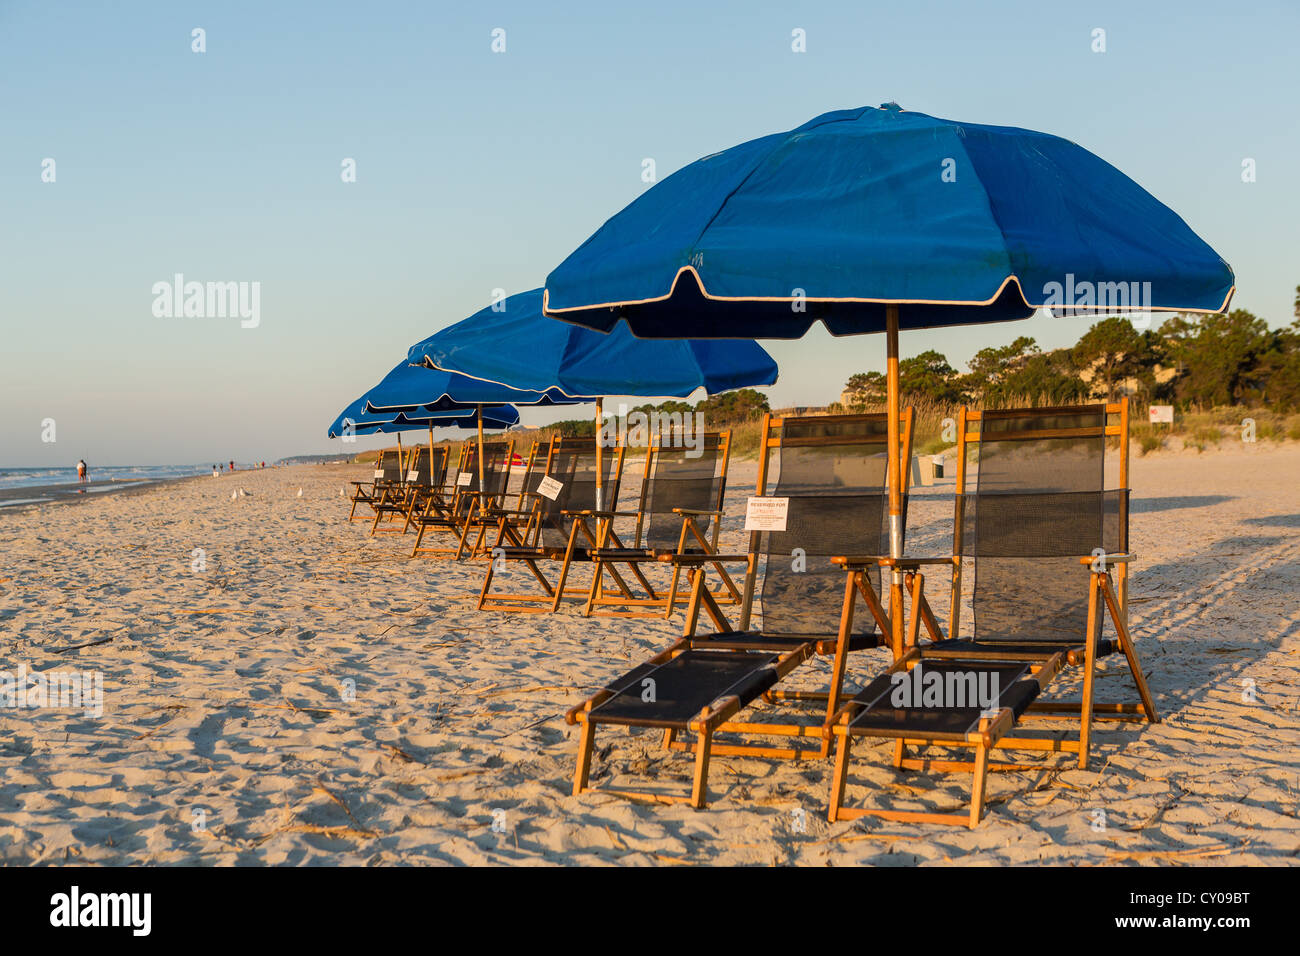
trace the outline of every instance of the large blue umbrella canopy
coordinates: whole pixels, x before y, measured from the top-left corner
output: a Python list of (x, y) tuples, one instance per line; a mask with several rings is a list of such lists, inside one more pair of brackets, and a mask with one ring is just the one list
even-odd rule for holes
[(525, 392), (442, 371), (412, 366), (404, 360), (393, 368), (379, 383), (364, 394), (339, 416), (331, 430), (341, 429), (344, 416), (358, 422), (358, 415), (375, 414), (373, 431), (398, 432), (400, 445), (400, 432), (416, 427), (435, 427), (441, 423), (478, 430), (479, 453), (477, 458), (480, 484), (483, 488), (484, 468), (482, 433), (484, 428), (507, 427), (518, 423), (518, 412), (515, 408), (503, 409), (499, 407), (516, 402), (537, 405), (572, 404), (571, 400), (557, 394)]
[(903, 329), (1027, 318), (1037, 308), (1084, 304), (1090, 290), (1107, 289), (1110, 301), (1098, 314), (1124, 312), (1113, 303), (1135, 283), (1150, 283), (1146, 308), (1157, 311), (1224, 312), (1235, 288), (1232, 270), (1179, 216), (1114, 167), (1067, 139), (1026, 129), (955, 122), (889, 105), (826, 113), (791, 131), (762, 137), (698, 160), (653, 186), (607, 222), (547, 277), (545, 312), (595, 329), (610, 330), (623, 318), (642, 337), (799, 337), (818, 319), (834, 334), (883, 331), (891, 304)]
[(367, 410), (376, 412), (408, 410), (418, 408), (430, 411), (451, 411), (483, 405), (517, 404), (534, 405), (557, 405), (572, 404), (582, 401), (567, 398), (557, 390), (530, 391), (515, 389), (487, 381), (436, 369), (414, 366), (403, 360), (363, 396)]
[[(606, 332), (625, 321), (635, 335), (648, 338), (735, 338), (800, 337), (818, 320), (836, 335), (886, 331), (888, 348), (890, 554), (902, 556), (901, 464), (898, 440), (898, 330), (1028, 318), (1038, 307), (1104, 314), (1138, 311), (1225, 312), (1235, 287), (1232, 270), (1179, 216), (1118, 170), (1073, 142), (1031, 130), (955, 122), (889, 105), (825, 113), (792, 131), (762, 137), (698, 160), (655, 185), (609, 220), (547, 277), (545, 314)], [(903, 582), (896, 569), (891, 582), (891, 608), (901, 610)], [(891, 609), (894, 649), (902, 651), (902, 614)]]
[(592, 400), (609, 395), (667, 396), (685, 397), (702, 387), (709, 393), (776, 383), (778, 371), (776, 361), (757, 343), (749, 339), (727, 340), (637, 339), (627, 328), (617, 328), (608, 335), (545, 317), (542, 310), (542, 288), (507, 297), (497, 308), (489, 307), (421, 341), (409, 350), (408, 362), (537, 393)]
[[(344, 409), (328, 429), (328, 438), (340, 437), (347, 432), (346, 423), (350, 421), (352, 434), (396, 433), (427, 428), (443, 428), (476, 429), (478, 421), (477, 409), (469, 408), (450, 411), (430, 411), (418, 409), (398, 412), (372, 412), (366, 410), (364, 395)], [(509, 404), (482, 407), (483, 425), (485, 429), (506, 429), (518, 424), (520, 419), (518, 410)]]

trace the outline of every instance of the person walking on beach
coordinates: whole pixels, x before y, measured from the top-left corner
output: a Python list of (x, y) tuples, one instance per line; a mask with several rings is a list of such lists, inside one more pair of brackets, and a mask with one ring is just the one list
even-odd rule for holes
[(229, 469), (232, 474), (235, 469), (235, 464), (233, 460), (232, 459), (229, 463)]
[(88, 467), (84, 459), (80, 459), (77, 463), (77, 472), (80, 485), (88, 482)]

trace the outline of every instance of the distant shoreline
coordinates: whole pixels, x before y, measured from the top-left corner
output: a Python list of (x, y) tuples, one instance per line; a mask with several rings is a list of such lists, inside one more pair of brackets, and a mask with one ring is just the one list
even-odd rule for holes
[(119, 479), (89, 481), (84, 484), (72, 483), (51, 484), (0, 489), (0, 513), (53, 504), (76, 504), (109, 495), (115, 496), (138, 494), (148, 490), (205, 477), (200, 474), (165, 478)]
[[(0, 516), (30, 508), (52, 505), (78, 504), (108, 497), (132, 496), (186, 482), (213, 480), (211, 473), (154, 478), (132, 479), (108, 479), (88, 482), (84, 485), (65, 483), (28, 486), (0, 489)], [(220, 479), (238, 479), (244, 476), (269, 474), (273, 467), (263, 468), (254, 468), (220, 472)], [(276, 470), (283, 471), (299, 468), (319, 469), (321, 465), (296, 464), (275, 466)], [(360, 472), (355, 464), (336, 466)], [(83, 495), (78, 488), (88, 489)]]

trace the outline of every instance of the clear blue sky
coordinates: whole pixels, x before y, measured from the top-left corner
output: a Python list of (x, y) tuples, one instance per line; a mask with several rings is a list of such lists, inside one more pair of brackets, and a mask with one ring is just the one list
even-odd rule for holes
[[(0, 409), (0, 466), (203, 462), (331, 451), (323, 430), (343, 405), (384, 374), (412, 342), (483, 307), (496, 286), (512, 293), (536, 286), (569, 251), (642, 190), (641, 159), (654, 157), (660, 178), (706, 153), (798, 124), (826, 110), (887, 102), (941, 116), (1040, 129), (1068, 137), (1115, 164), (1180, 213), (1237, 271), (1237, 305), (1286, 325), (1300, 272), (1300, 128), (1293, 99), (1300, 88), (1300, 16), (1294, 2), (1219, 3), (709, 2), (609, 3), (65, 3), (0, 1)], [(801, 341), (767, 343), (782, 367), (774, 405), (833, 401), (849, 374), (883, 367), (881, 336), (833, 339), (819, 329)], [(179, 272), (191, 279), (261, 282), (261, 327), (243, 330), (236, 319), (154, 318), (151, 286)], [(906, 334), (904, 355), (935, 347), (960, 366), (978, 349), (1026, 333), (1048, 348), (1074, 342), (1087, 321), (1035, 319), (1020, 324)], [(356, 158), (358, 183), (340, 182), (343, 158)], [(207, 53), (191, 53), (191, 28), (206, 29)], [(57, 444), (41, 442), (42, 419), (57, 420)], [(1244, 157), (1257, 160), (1257, 183), (1240, 181)], [(505, 28), (507, 52), (491, 53), (491, 30)], [(807, 53), (791, 52), (793, 28), (807, 31)], [(41, 161), (56, 160), (56, 183), (41, 182)], [(1092, 30), (1106, 29), (1106, 53), (1092, 53)]]

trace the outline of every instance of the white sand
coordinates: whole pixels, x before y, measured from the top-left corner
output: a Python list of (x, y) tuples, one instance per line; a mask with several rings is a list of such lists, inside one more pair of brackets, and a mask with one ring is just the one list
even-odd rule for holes
[[(682, 623), (583, 619), (571, 608), (556, 615), (497, 615), (473, 610), (482, 564), (408, 557), (411, 537), (368, 537), (364, 523), (347, 524), (339, 486), (365, 469), (303, 466), (186, 483), (158, 492), (27, 510), (0, 510), (0, 634), (4, 669), (102, 671), (104, 716), (59, 710), (0, 711), (0, 860), (7, 862), (190, 863), (946, 863), (1293, 863), (1300, 859), (1300, 682), (1300, 448), (1290, 442), (1134, 459), (1132, 545), (1140, 559), (1132, 587), (1132, 625), (1165, 722), (1100, 731), (1091, 768), (993, 775), (989, 815), (978, 831), (868, 820), (830, 825), (824, 820), (830, 765), (715, 757), (708, 811), (640, 804), (608, 795), (570, 797), (576, 733), (559, 716), (589, 689), (672, 640)], [(850, 796), (877, 805), (953, 811), (966, 804), (970, 779), (891, 770), (885, 745), (857, 745)], [(633, 773), (678, 783), (690, 772), (688, 758), (658, 750), (658, 735), (602, 734), (595, 779)], [(921, 492), (913, 503), (910, 551), (941, 553), (951, 539), (951, 485)], [(740, 500), (753, 489), (751, 465), (736, 467), (727, 537), (739, 546)], [(1110, 658), (1098, 698), (1132, 697), (1120, 658)], [(851, 675), (865, 681), (884, 665), (880, 651), (855, 658)], [(206, 550), (206, 571), (191, 571), (195, 548)], [(1243, 680), (1255, 681), (1257, 703), (1243, 702)], [(937, 610), (947, 606), (941, 587), (931, 586)], [(355, 701), (343, 700), (345, 681), (355, 681)]]

